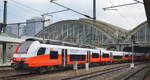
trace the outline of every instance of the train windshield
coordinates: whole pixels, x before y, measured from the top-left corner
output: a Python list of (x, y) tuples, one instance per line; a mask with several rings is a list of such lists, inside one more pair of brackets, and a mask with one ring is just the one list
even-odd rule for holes
[(22, 43), (19, 48), (17, 53), (27, 53), (29, 47), (33, 41), (28, 41), (23, 43)]

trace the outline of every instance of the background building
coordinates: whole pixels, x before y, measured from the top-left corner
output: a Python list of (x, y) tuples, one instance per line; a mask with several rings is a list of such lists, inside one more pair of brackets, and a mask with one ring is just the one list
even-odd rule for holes
[(19, 29), (18, 25), (7, 25), (6, 32), (6, 33), (11, 34), (18, 35), (18, 27)]
[(26, 25), (23, 29), (23, 36), (33, 36), (41, 30), (42, 30), (43, 24), (44, 23), (38, 21), (43, 21), (44, 19), (40, 17), (35, 17), (37, 18), (33, 18), (26, 21), (27, 24)]
[[(26, 21), (26, 26), (23, 27), (23, 35), (21, 36), (33, 36), (43, 29), (43, 22), (41, 21), (48, 20), (44, 17), (35, 17)], [(44, 22), (44, 26), (46, 26), (50, 24), (50, 21), (46, 21), (48, 22)]]

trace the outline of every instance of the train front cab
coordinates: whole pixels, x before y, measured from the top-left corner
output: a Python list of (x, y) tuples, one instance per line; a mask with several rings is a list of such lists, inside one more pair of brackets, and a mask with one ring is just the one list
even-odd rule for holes
[[(35, 69), (40, 68), (44, 66), (50, 66), (61, 65), (62, 63), (62, 57), (61, 52), (62, 54), (62, 49), (58, 48), (56, 48), (50, 47), (44, 44), (40, 44), (40, 42), (36, 41), (34, 41), (29, 47), (27, 47), (27, 49), (26, 53), (19, 53), (19, 49), (21, 49), (21, 47), (17, 48), (16, 52), (14, 54), (12, 63), (12, 67), (16, 68), (16, 66), (21, 67), (19, 68), (30, 69)], [(28, 45), (24, 45), (25, 46), (26, 46)], [(23, 43), (22, 45), (23, 47)], [(23, 49), (25, 49), (24, 47)]]
[(36, 48), (32, 49), (34, 48), (31, 47), (39, 45), (38, 44), (38, 42), (28, 41), (24, 42), (20, 43), (22, 44), (17, 45), (17, 46), (14, 52), (12, 60), (11, 66), (16, 69), (23, 68), (27, 68), (29, 66), (27, 62), (27, 61), (30, 57), (37, 56), (32, 52), (34, 52)]

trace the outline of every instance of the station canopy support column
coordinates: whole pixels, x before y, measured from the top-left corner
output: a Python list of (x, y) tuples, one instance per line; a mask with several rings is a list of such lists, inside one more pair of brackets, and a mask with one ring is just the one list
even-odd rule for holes
[(6, 61), (6, 43), (4, 41), (2, 44), (2, 63), (4, 64)]
[[(3, 20), (3, 33), (7, 32), (6, 31), (7, 19), (7, 2), (8, 1), (4, 0), (4, 7)], [(6, 53), (6, 43), (4, 41), (2, 44), (3, 51), (2, 52), (2, 63), (5, 63)]]
[(145, 8), (145, 11), (147, 16), (147, 20), (150, 26), (150, 0), (143, 0)]

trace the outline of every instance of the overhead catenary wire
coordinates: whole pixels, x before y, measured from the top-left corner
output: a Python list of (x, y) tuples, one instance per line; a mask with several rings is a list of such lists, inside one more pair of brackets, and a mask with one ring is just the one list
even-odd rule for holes
[(26, 22), (14, 23), (6, 24), (9, 25), (22, 24), (33, 23), (42, 22), (46, 22), (51, 20), (49, 19), (45, 20), (35, 21), (30, 22)]
[(14, 16), (18, 18), (15, 18), (12, 20), (16, 19), (14, 20), (19, 20), (23, 18), (22, 16), (19, 16), (14, 13), (13, 13), (9, 11), (7, 12), (12, 14), (8, 14), (9, 17), (9, 15)]
[[(112, 0), (109, 0), (109, 1), (112, 7), (113, 6), (115, 5), (113, 3)], [(112, 8), (114, 9), (106, 9), (109, 10), (119, 10), (116, 8)], [(105, 12), (105, 9), (104, 10)]]
[[(129, 19), (127, 19), (119, 12), (117, 8), (115, 8), (116, 10), (115, 11), (125, 20), (128, 25), (131, 25), (129, 21), (127, 20)], [(112, 7), (113, 6), (114, 6), (113, 2), (111, 1), (113, 0), (109, 0)]]
[[(24, 18), (24, 17), (16, 15), (15, 12), (17, 12), (14, 8), (12, 13), (12, 11), (9, 10), (11, 9), (8, 9), (8, 18), (11, 14), (11, 16), (14, 16), (18, 18), (14, 18), (11, 20), (18, 20)], [(11, 3), (10, 1), (8, 7), (14, 7), (14, 6), (18, 8), (20, 8), (20, 7), (16, 5)], [(29, 10), (28, 10), (26, 11), (31, 11)], [(31, 12), (33, 13), (32, 10)], [(0, 6), (1, 8), (1, 4)], [(35, 14), (35, 13), (34, 12), (34, 14)], [(10, 19), (10, 18), (9, 17), (9, 19)]]
[(63, 10), (55, 11), (53, 12), (41, 14), (44, 15), (48, 15), (58, 13), (66, 11), (70, 10), (69, 9), (65, 9)]
[[(116, 11), (126, 22), (129, 26), (132, 26), (131, 22), (121, 13), (120, 14), (119, 10), (116, 10)], [(133, 21), (138, 22), (138, 21), (135, 17)], [(113, 7), (113, 5), (114, 5), (112, 1), (113, 0), (110, 0), (110, 1)], [(136, 1), (138, 3), (143, 3), (137, 0), (133, 0)], [(133, 5), (131, 4), (133, 3), (129, 4), (129, 5)], [(124, 6), (124, 5), (123, 4), (123, 6)], [(117, 8), (117, 7), (116, 6), (116, 8)]]
[[(8, 7), (13, 8), (11, 7), (16, 7), (17, 10), (17, 8), (20, 9), (20, 7), (22, 11), (26, 12), (28, 12), (25, 14), (29, 14), (33, 13), (31, 14), (37, 15), (38, 13), (23, 6), (17, 4), (13, 2), (9, 1), (9, 3)], [(10, 9), (8, 9), (8, 16), (11, 15), (17, 17), (17, 19), (15, 18), (11, 19), (11, 21), (15, 20), (19, 20), (20, 19), (18, 18), (23, 19), (25, 18), (23, 16), (19, 16), (14, 13), (18, 11), (14, 11), (16, 10), (14, 8), (12, 13), (11, 11), (10, 13)], [(0, 4), (0, 6), (1, 6), (1, 5)], [(22, 10), (22, 9), (23, 9), (24, 10)], [(24, 11), (25, 10), (27, 11)], [(30, 12), (31, 13), (29, 13), (29, 12)], [(10, 19), (9, 18), (9, 20), (10, 20)]]
[(69, 10), (79, 14), (91, 19), (93, 19), (93, 17), (87, 15), (77, 11), (67, 7), (55, 2), (52, 0), (50, 2), (62, 7)]
[[(41, 11), (40, 10), (36, 9), (29, 6), (25, 5), (26, 4), (21, 3), (14, 0), (9, 0), (12, 1), (13, 3), (16, 3), (14, 4), (15, 6), (19, 8), (23, 8), (27, 10), (28, 9), (28, 11), (30, 11), (30, 12), (34, 13), (34, 14), (38, 12), (39, 13), (42, 14), (42, 15), (39, 16), (42, 16), (43, 14), (48, 14)], [(54, 11), (54, 12), (51, 12), (49, 14), (55, 14), (55, 13), (59, 13), (59, 12), (68, 11), (68, 9), (60, 10), (60, 11)], [(19, 4), (20, 6), (16, 5), (15, 4)], [(50, 15), (51, 16), (54, 17), (54, 16)], [(55, 17), (56, 18), (56, 17)], [(57, 18), (58, 19), (58, 18)]]
[[(116, 11), (126, 22), (129, 26), (132, 26), (131, 22), (122, 14), (118, 11), (119, 10), (115, 8), (120, 7), (131, 5), (132, 5), (140, 3), (143, 3), (137, 0), (133, 0), (137, 2), (133, 3), (124, 4), (115, 6), (114, 5), (113, 3), (112, 0), (109, 0), (109, 1), (111, 5), (112, 6), (103, 8), (104, 12), (106, 10), (112, 10), (112, 9)], [(136, 21), (137, 21), (137, 20), (136, 19)]]
[[(11, 2), (9, 2), (10, 5), (8, 6), (13, 7), (20, 9), (20, 11), (26, 12), (27, 10), (27, 14), (31, 14), (32, 13), (33, 14), (38, 14), (38, 13), (34, 11), (24, 7)], [(30, 12), (30, 13), (29, 13), (29, 12)]]
[[(25, 10), (29, 12), (31, 12), (35, 14), (35, 13), (39, 13), (41, 17), (41, 12), (42, 14), (45, 13), (41, 11), (33, 8), (21, 3), (14, 0), (9, 0), (9, 4), (11, 4), (8, 6), (13, 6), (20, 9), (20, 8)], [(52, 14), (60, 12), (67, 11), (69, 9), (65, 9), (63, 10), (51, 12), (49, 13)], [(20, 17), (17, 15), (11, 12), (10, 13), (12, 14), (8, 14), (8, 16), (11, 15), (17, 17), (19, 17), (17, 19), (14, 20), (17, 20), (18, 19), (19, 21), (19, 18), (24, 18), (22, 17)], [(20, 22), (22, 23), (12, 23), (8, 25), (11, 25), (14, 24), (12, 25), (17, 24), (25, 24), (25, 22)], [(53, 17), (59, 19), (57, 17), (51, 16)], [(0, 4), (0, 6), (1, 6), (1, 5)], [(9, 10), (8, 11), (9, 13)]]
[[(23, 16), (19, 16), (14, 13), (17, 12), (14, 8), (12, 13), (12, 11), (9, 10), (11, 9), (8, 9), (8, 17), (13, 16), (17, 17), (12, 19), (13, 18), (9, 18), (9, 21), (16, 21), (14, 20), (18, 21), (19, 19), (23, 19), (24, 17)], [(9, 3), (8, 7), (13, 7), (22, 8), (18, 5), (13, 4), (15, 3), (10, 2)], [(29, 12), (29, 11), (35, 14), (37, 12), (33, 11), (32, 11), (28, 9), (28, 10), (24, 8), (26, 10)], [(2, 6), (0, 5), (0, 7), (4, 7)], [(3, 10), (2, 11), (3, 13)], [(1, 11), (0, 10), (0, 12), (1, 12)]]
[[(9, 4), (11, 3), (12, 5), (11, 6), (14, 6), (18, 8), (20, 8), (31, 12), (34, 13), (34, 14), (38, 12), (38, 13), (45, 13), (41, 11), (26, 5), (27, 5), (23, 4), (14, 0), (9, 0)], [(68, 11), (68, 9), (65, 9), (60, 11), (50, 12), (50, 14), (54, 14), (59, 12)], [(8, 17), (10, 15), (18, 17), (16, 20), (18, 19), (19, 20), (19, 18), (22, 18), (22, 17), (18, 17), (18, 15), (13, 14), (12, 11), (11, 14), (8, 14)], [(26, 24), (26, 22), (21, 22), (21, 23), (12, 23), (7, 25), (14, 25), (14, 24)], [(59, 20), (59, 18), (53, 16), (51, 16)], [(9, 5), (10, 6), (10, 5)]]
[(137, 0), (133, 0), (136, 2), (124, 4), (113, 6), (103, 8), (103, 10), (105, 10), (113, 8), (122, 7), (132, 5), (142, 3), (140, 4), (144, 4)]
[(143, 2), (138, 0), (133, 0), (142, 4), (145, 4)]
[(45, 13), (43, 11), (33, 8), (22, 3), (14, 0), (8, 0), (11, 1), (17, 4), (25, 7), (36, 12), (41, 13)]

